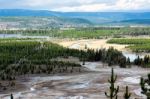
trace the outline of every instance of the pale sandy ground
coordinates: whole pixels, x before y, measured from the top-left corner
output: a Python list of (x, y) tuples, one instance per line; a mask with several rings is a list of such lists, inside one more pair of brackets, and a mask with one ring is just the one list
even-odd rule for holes
[(125, 51), (129, 49), (124, 48), (128, 45), (113, 44), (108, 44), (107, 41), (109, 39), (89, 39), (87, 40), (63, 40), (58, 42), (54, 42), (56, 43), (63, 46), (68, 48), (79, 49), (85, 49), (85, 46), (87, 46), (87, 48), (96, 49), (104, 48), (109, 49), (107, 48), (113, 47), (118, 50), (121, 51)]

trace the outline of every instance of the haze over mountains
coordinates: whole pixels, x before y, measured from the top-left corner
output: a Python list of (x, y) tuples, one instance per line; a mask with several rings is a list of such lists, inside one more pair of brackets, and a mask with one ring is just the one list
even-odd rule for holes
[[(29, 19), (32, 17), (39, 17), (39, 19), (37, 18), (36, 22), (37, 21), (40, 20), (41, 17), (49, 19), (51, 18), (52, 20), (47, 25), (51, 25), (51, 27), (54, 23), (55, 27), (57, 25), (63, 25), (61, 26), (68, 25), (75, 26), (81, 24), (83, 24), (80, 26), (89, 25), (94, 25), (92, 24), (101, 25), (111, 25), (109, 24), (116, 25), (150, 25), (150, 12), (59, 12), (43, 10), (34, 10), (16, 9), (0, 9), (0, 13), (1, 19), (0, 17), (1, 22), (4, 21), (5, 18), (7, 18), (7, 23), (8, 21), (8, 17), (20, 19), (18, 20), (22, 21), (20, 20), (24, 20), (25, 17), (30, 17), (28, 20), (32, 20), (33, 19)], [(49, 22), (45, 20), (44, 22)], [(10, 21), (12, 22), (14, 19)], [(20, 17), (22, 17), (22, 18), (18, 18)]]

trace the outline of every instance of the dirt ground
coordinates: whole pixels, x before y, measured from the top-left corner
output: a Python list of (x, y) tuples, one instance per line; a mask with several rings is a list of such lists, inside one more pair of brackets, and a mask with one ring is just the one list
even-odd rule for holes
[(118, 50), (121, 51), (125, 51), (129, 49), (124, 48), (128, 45), (113, 44), (108, 44), (107, 41), (109, 39), (89, 39), (87, 40), (64, 40), (56, 42), (54, 43), (56, 43), (63, 46), (68, 48), (79, 49), (85, 49), (85, 45), (87, 48), (96, 49), (104, 48), (108, 49), (109, 47), (113, 47)]

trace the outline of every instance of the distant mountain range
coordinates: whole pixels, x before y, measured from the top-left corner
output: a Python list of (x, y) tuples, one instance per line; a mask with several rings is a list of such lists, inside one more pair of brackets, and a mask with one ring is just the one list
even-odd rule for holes
[[(150, 12), (59, 12), (43, 10), (34, 10), (16, 9), (0, 9), (0, 16), (4, 18), (5, 17), (39, 17), (45, 17), (54, 18), (58, 20), (59, 21), (55, 23), (57, 23), (62, 24), (66, 22), (68, 24), (72, 24), (77, 25), (81, 23), (82, 25), (86, 24), (87, 25), (95, 24), (100, 25), (119, 24), (126, 24), (124, 25), (131, 24), (150, 25)], [(61, 23), (60, 21), (61, 19)]]

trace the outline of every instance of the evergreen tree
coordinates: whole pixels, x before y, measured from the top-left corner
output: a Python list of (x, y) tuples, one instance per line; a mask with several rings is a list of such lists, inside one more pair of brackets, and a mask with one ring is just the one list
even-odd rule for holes
[(110, 84), (110, 88), (109, 86), (110, 93), (105, 92), (105, 94), (108, 98), (113, 99), (117, 99), (117, 95), (119, 91), (119, 87), (118, 85), (116, 89), (115, 87), (115, 83), (117, 79), (117, 75), (114, 75), (114, 71), (112, 67), (111, 75), (110, 79), (108, 81)]
[(141, 78), (140, 82), (141, 90), (142, 90), (141, 93), (146, 95), (147, 97), (147, 99), (150, 99), (150, 87), (149, 89), (150, 83), (150, 74), (148, 74), (148, 78), (147, 79)]
[(10, 99), (14, 99), (13, 96), (13, 94), (11, 94)]
[(120, 59), (120, 63), (119, 64), (121, 68), (126, 68), (126, 59), (127, 58), (123, 57)]
[(124, 95), (124, 99), (130, 99), (131, 95), (131, 93), (129, 93), (128, 88), (128, 86), (126, 86), (126, 91)]
[(130, 67), (131, 67), (131, 65), (130, 58), (128, 56), (126, 64)]

